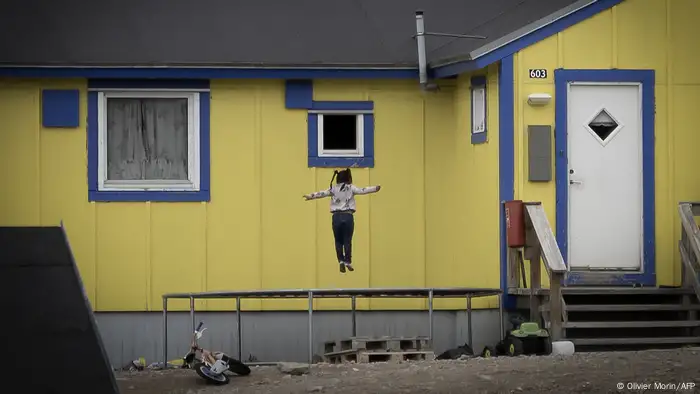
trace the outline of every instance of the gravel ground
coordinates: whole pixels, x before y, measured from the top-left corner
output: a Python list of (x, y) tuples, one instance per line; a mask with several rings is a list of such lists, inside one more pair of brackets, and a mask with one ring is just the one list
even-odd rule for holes
[(580, 353), (570, 356), (523, 356), (514, 358), (502, 357), (489, 359), (475, 358), (465, 360), (397, 363), (347, 364), (332, 365), (328, 364), (313, 365), (308, 375), (292, 376), (281, 373), (276, 367), (254, 367), (250, 376), (234, 377), (227, 386), (209, 386), (191, 370), (145, 371), (141, 372), (117, 372), (117, 378), (122, 394), (207, 394), (221, 393), (266, 394), (327, 393), (348, 394), (453, 393), (600, 393), (667, 392), (700, 393), (700, 347), (671, 350), (654, 350), (634, 352)]

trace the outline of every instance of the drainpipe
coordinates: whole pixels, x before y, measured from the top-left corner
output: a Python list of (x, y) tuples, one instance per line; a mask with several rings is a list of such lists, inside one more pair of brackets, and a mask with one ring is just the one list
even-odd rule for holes
[(428, 80), (427, 77), (426, 49), (425, 44), (425, 33), (423, 11), (418, 9), (415, 13), (416, 23), (416, 38), (418, 54), (419, 72), (419, 80), (422, 87), (427, 87)]

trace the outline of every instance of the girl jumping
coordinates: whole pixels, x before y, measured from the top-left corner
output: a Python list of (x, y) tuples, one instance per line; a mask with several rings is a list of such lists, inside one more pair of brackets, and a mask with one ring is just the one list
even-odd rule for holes
[[(340, 270), (341, 273), (346, 273), (346, 268), (350, 271), (354, 271), (352, 264), (352, 254), (351, 252), (354, 229), (354, 217), (353, 215), (356, 210), (356, 206), (354, 195), (374, 193), (380, 190), (380, 186), (372, 186), (363, 188), (359, 188), (352, 184), (352, 176), (349, 168), (341, 171), (335, 171), (331, 180), (329, 189), (306, 195), (304, 195), (305, 200), (317, 199), (331, 196), (330, 209), (332, 216), (332, 227), (334, 235), (336, 252)], [(333, 179), (337, 179), (337, 183), (333, 185)]]

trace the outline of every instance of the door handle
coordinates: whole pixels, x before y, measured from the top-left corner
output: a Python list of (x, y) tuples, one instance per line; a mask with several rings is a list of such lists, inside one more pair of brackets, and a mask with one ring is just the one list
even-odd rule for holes
[(579, 184), (579, 185), (583, 183), (580, 181), (573, 180), (569, 180), (569, 183), (572, 184)]

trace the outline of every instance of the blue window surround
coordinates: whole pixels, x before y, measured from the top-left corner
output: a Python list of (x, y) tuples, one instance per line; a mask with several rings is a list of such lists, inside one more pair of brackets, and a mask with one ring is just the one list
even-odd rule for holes
[(75, 128), (79, 127), (80, 101), (80, 92), (76, 89), (63, 89), (59, 90), (47, 89), (43, 89), (41, 96), (41, 103), (42, 125), (46, 128)]
[(560, 32), (601, 12), (617, 5), (625, 0), (598, 0), (555, 21), (488, 52), (476, 58), (435, 67), (431, 69), (434, 78), (443, 78), (481, 69), (506, 58), (544, 39)]
[[(308, 147), (308, 167), (350, 167), (369, 168), (374, 167), (374, 103), (370, 101), (313, 101), (313, 80), (287, 80), (285, 88), (285, 108), (290, 109), (304, 109), (308, 110), (307, 119)], [(363, 116), (363, 129), (364, 153), (362, 157), (319, 157), (318, 152), (318, 116), (320, 111), (327, 111), (331, 113), (335, 111), (356, 111)]]
[[(177, 80), (121, 80), (108, 79), (104, 80), (89, 80), (88, 85), (88, 129), (87, 133), (88, 157), (88, 201), (109, 202), (142, 202), (146, 201), (159, 202), (195, 202), (210, 201), (210, 104), (209, 81)], [(200, 122), (200, 191), (98, 191), (98, 93), (98, 89), (168, 89), (176, 91), (180, 89), (199, 90), (200, 112), (199, 116)]]
[[(487, 80), (487, 76), (474, 76), (471, 78), (470, 89), (470, 93), (471, 123), (470, 127), (471, 143), (474, 144), (479, 144), (487, 142), (488, 124), (488, 103)], [(484, 98), (484, 116), (485, 128), (483, 132), (479, 133), (474, 133), (474, 99), (473, 90), (478, 87), (482, 87), (485, 89)]]
[[(568, 82), (636, 82), (642, 84), (642, 165), (643, 187), (643, 240), (644, 250), (642, 273), (611, 274), (610, 285), (633, 285), (656, 286), (655, 263), (655, 170), (654, 163), (655, 149), (654, 145), (655, 99), (655, 72), (651, 70), (586, 70), (556, 69), (555, 74), (555, 153), (556, 211), (556, 238), (565, 261), (568, 255), (568, 191), (567, 104)], [(569, 273), (567, 284), (585, 284), (585, 279), (574, 271)]]

